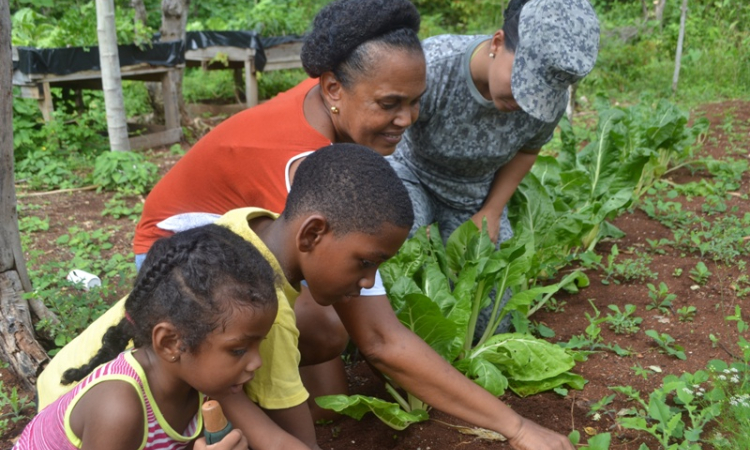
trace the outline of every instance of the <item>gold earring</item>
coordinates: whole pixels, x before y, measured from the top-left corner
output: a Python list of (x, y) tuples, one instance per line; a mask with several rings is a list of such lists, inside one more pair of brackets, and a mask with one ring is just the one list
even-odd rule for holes
[(331, 105), (330, 110), (332, 114), (337, 114), (339, 113), (339, 109), (335, 106), (332, 106)]
[(172, 356), (171, 361), (174, 362), (177, 360), (177, 356)]
[(496, 58), (495, 57), (495, 54), (493, 53), (489, 53), (489, 57), (492, 59)]

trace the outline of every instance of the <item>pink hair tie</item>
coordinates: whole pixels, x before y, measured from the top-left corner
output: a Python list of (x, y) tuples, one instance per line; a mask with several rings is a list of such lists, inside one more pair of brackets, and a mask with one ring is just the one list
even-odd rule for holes
[(124, 316), (125, 318), (131, 325), (135, 326), (135, 322), (134, 321), (127, 311), (126, 311)]

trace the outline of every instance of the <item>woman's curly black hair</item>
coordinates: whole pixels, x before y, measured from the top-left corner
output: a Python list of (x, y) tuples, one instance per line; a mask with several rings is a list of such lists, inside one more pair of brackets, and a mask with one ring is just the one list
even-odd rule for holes
[(316, 16), (310, 33), (306, 36), (301, 53), (302, 66), (311, 77), (316, 78), (325, 72), (333, 72), (336, 77), (344, 86), (349, 87), (357, 75), (377, 68), (370, 52), (375, 45), (414, 52), (423, 57), (423, 51), (417, 34), (420, 23), (420, 16), (415, 6), (407, 0), (337, 0), (325, 6)]
[(115, 358), (132, 340), (136, 348), (150, 345), (153, 327), (160, 322), (169, 322), (177, 329), (185, 351), (194, 352), (213, 330), (225, 326), (232, 314), (243, 308), (264, 309), (275, 308), (277, 304), (275, 287), (277, 277), (267, 261), (254, 246), (227, 228), (216, 225), (206, 225), (158, 240), (149, 251), (143, 266), (138, 275), (133, 289), (125, 303), (126, 317), (106, 332), (102, 339), (103, 346), (85, 366), (64, 371), (61, 383), (68, 384), (83, 379), (98, 366)]

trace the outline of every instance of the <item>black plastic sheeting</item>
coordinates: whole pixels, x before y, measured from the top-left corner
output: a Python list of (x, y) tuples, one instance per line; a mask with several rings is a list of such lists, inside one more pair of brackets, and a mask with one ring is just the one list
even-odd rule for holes
[[(141, 49), (134, 44), (118, 46), (120, 67), (145, 63), (158, 66), (171, 67), (185, 62), (184, 53), (186, 49), (195, 49), (216, 46), (227, 46), (255, 49), (255, 66), (257, 71), (262, 71), (266, 63), (266, 57), (263, 49), (291, 42), (300, 42), (303, 38), (295, 35), (272, 37), (260, 37), (256, 32), (248, 31), (192, 31), (186, 33), (186, 41), (153, 42), (150, 48)], [(18, 61), (13, 61), (13, 70), (19, 70), (25, 74), (48, 74), (65, 75), (82, 71), (100, 71), (99, 51), (97, 46), (90, 47), (78, 47), (43, 49), (28, 47), (18, 47)]]
[(206, 48), (214, 46), (221, 46), (243, 48), (250, 48), (255, 50), (254, 60), (254, 64), (257, 71), (262, 71), (267, 61), (264, 51), (264, 47), (262, 41), (256, 32), (248, 31), (194, 31), (186, 33), (186, 50), (193, 50), (201, 48)]
[[(48, 74), (65, 75), (82, 71), (100, 71), (100, 62), (98, 45), (89, 47), (78, 47), (43, 49), (27, 47), (18, 47), (18, 70), (26, 74)], [(151, 65), (172, 67), (184, 63), (184, 41), (172, 41), (170, 42), (154, 42), (150, 47), (142, 50), (134, 44), (118, 46), (120, 67), (146, 63)]]

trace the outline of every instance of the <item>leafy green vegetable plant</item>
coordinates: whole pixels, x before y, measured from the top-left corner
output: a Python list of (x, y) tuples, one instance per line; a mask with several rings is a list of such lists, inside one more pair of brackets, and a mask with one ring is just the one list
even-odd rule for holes
[[(382, 265), (380, 271), (394, 310), (402, 323), (420, 337), (447, 361), (475, 382), (495, 395), (500, 395), (508, 388), (523, 396), (566, 385), (579, 389), (583, 387), (584, 379), (569, 371), (575, 364), (572, 354), (563, 348), (527, 334), (515, 333), (492, 334), (504, 317), (512, 311), (528, 316), (540, 307), (565, 284), (576, 282), (584, 286), (587, 280), (581, 272), (574, 272), (555, 284), (524, 289), (527, 271), (532, 263), (533, 245), (530, 234), (521, 229), (516, 236), (496, 249), (486, 233), (481, 231), (469, 220), (457, 229), (444, 245), (436, 225), (421, 229), (403, 245), (398, 254)], [(333, 408), (345, 414), (359, 415), (365, 403), (368, 409), (379, 408), (378, 416), (391, 426), (402, 426), (403, 420), (391, 406), (358, 398), (334, 396), (315, 399), (324, 408)], [(387, 388), (403, 411), (412, 413), (421, 409), (411, 395), (401, 396), (396, 385)], [(485, 307), (492, 308), (486, 331), (474, 340), (478, 313)], [(509, 287), (513, 294), (506, 305), (501, 305), (500, 295), (492, 297), (491, 292), (504, 292)]]

